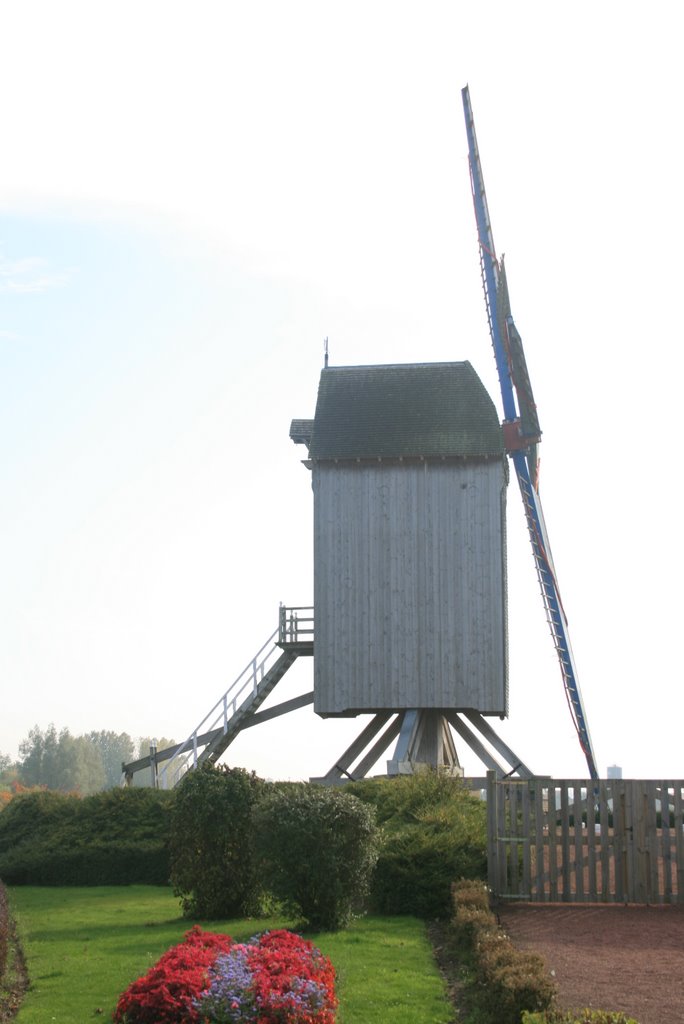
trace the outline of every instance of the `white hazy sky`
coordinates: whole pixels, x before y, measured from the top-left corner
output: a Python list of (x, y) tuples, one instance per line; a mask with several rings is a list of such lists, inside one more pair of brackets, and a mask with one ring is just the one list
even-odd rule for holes
[[(506, 254), (513, 313), (524, 341), (542, 424), (542, 496), (599, 769), (617, 762), (628, 777), (681, 777), (684, 692), (681, 653), (681, 438), (683, 189), (681, 24), (676, 3), (279, 2), (35, 2), (0, 6), (0, 751), (13, 755), (33, 724), (184, 738), (275, 627), (278, 603), (309, 604), (312, 599), (312, 506), (309, 476), (288, 436), (290, 418), (312, 416), (326, 335), (335, 364), (469, 359), (500, 404), (481, 291), (460, 90), (469, 82), (497, 248)], [(542, 607), (515, 483), (509, 490), (510, 718), (500, 730), (534, 771), (560, 776), (585, 774)], [(273, 778), (324, 774), (362, 724), (322, 721), (306, 709), (240, 736), (228, 758)], [(311, 662), (304, 662), (275, 693), (281, 699), (311, 686)], [(467, 772), (482, 770), (472, 755), (461, 750)]]

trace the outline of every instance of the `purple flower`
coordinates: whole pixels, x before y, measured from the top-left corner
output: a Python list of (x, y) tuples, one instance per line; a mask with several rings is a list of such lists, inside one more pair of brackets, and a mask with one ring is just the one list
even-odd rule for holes
[(210, 984), (208, 988), (194, 1004), (202, 1016), (208, 1018), (217, 1024), (255, 1024), (258, 1019), (258, 1012), (251, 997), (252, 983), (252, 973), (248, 965), (248, 951), (245, 945), (235, 944), (228, 953), (219, 955), (209, 971)]

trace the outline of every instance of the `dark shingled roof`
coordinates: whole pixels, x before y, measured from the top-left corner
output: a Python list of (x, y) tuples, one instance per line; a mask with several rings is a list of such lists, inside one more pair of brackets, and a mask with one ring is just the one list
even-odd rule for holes
[(501, 429), (495, 406), (470, 363), (466, 361), (454, 363), (399, 364), (372, 366), (330, 367), (322, 370), (309, 453), (311, 459), (337, 459), (385, 457), (502, 456), (504, 451)]

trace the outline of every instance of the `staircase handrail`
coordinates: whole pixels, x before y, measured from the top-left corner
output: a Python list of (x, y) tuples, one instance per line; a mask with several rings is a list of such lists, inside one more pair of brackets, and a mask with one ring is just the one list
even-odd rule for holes
[[(302, 643), (302, 637), (306, 637), (306, 641), (312, 641), (314, 632), (314, 606), (285, 606), (281, 604), (279, 611), (279, 643)], [(311, 614), (301, 615), (303, 611)]]
[[(276, 652), (281, 653), (276, 640), (280, 632), (280, 625), (274, 631), (197, 726), (182, 743), (180, 743), (159, 774), (159, 783), (161, 788), (168, 788), (169, 770), (173, 765), (174, 786), (180, 774), (192, 757), (195, 768), (197, 764), (197, 737), (218, 728), (222, 724), (225, 733), (227, 729), (228, 721), (239, 709), (237, 701), (249, 686), (251, 693), (255, 692), (260, 681), (264, 677), (266, 664)], [(232, 707), (232, 716), (227, 715), (229, 703)]]

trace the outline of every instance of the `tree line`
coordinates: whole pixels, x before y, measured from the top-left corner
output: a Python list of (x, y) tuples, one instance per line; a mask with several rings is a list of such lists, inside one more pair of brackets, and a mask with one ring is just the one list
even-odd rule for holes
[[(152, 741), (150, 737), (133, 738), (127, 732), (119, 733), (109, 730), (92, 731), (82, 735), (72, 735), (67, 727), (58, 732), (54, 724), (43, 730), (36, 725), (20, 744), (18, 760), (14, 761), (7, 755), (0, 754), (0, 789), (9, 789), (13, 784), (28, 788), (39, 788), (86, 795), (116, 787), (120, 784), (122, 763), (127, 763), (148, 754)], [(175, 740), (162, 737), (156, 742), (159, 749), (174, 745)]]

